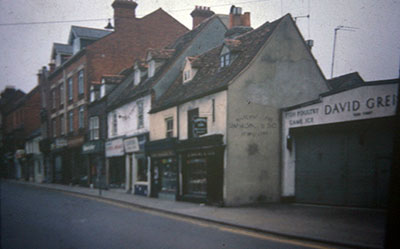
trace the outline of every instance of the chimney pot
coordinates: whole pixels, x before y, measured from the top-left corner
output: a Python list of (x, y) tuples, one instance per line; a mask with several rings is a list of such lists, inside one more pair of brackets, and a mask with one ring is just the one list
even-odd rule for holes
[(215, 14), (214, 12), (210, 10), (210, 7), (202, 6), (198, 6), (196, 5), (194, 10), (192, 11), (190, 15), (192, 16), (193, 20), (193, 29), (201, 23), (201, 22)]

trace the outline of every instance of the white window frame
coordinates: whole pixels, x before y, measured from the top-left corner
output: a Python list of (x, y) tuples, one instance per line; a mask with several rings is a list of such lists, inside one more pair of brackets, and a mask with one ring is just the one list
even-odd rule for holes
[(99, 138), (99, 117), (97, 116), (92, 116), (94, 117), (90, 117), (89, 132), (90, 140), (98, 140)]
[[(173, 124), (174, 126), (173, 122), (173, 120), (174, 122), (173, 117), (169, 117), (165, 119), (166, 134), (166, 138), (172, 138), (173, 136), (173, 127), (174, 129)], [(171, 127), (168, 126), (170, 125)]]
[(225, 67), (229, 66), (231, 62), (230, 53), (228, 52), (229, 53), (222, 54), (220, 58), (220, 64), (221, 68), (224, 67)]

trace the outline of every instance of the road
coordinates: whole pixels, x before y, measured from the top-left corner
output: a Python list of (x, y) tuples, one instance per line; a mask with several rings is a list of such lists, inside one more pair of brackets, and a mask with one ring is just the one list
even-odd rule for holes
[(132, 248), (136, 249), (147, 248), (151, 249), (166, 248), (176, 249), (235, 248), (241, 249), (274, 248), (325, 248), (310, 244), (265, 236), (209, 223), (171, 216), (156, 212), (143, 210), (116, 202), (99, 200), (95, 198), (86, 197), (9, 182), (1, 181), (1, 248), (5, 249), (44, 248), (76, 249), (81, 248)]

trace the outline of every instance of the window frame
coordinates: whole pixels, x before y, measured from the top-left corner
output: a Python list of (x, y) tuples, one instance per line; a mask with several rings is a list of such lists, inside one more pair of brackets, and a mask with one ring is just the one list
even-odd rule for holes
[(112, 123), (111, 130), (112, 128), (111, 133), (114, 137), (115, 136), (118, 134), (118, 122), (117, 118), (118, 120), (117, 113), (115, 112), (113, 112), (112, 117)]
[(144, 101), (142, 100), (138, 100), (137, 102), (136, 100), (137, 110), (137, 129), (140, 129), (144, 127)]
[(99, 120), (99, 116), (92, 116), (91, 118), (90, 116), (89, 127), (89, 140), (93, 141), (94, 140), (99, 140), (100, 138), (100, 132), (99, 127), (100, 129)]
[(78, 73), (78, 94), (81, 98), (84, 94), (84, 69), (81, 69)]
[(172, 138), (173, 136), (174, 127), (172, 126), (174, 125), (173, 120), (174, 122), (173, 117), (167, 117), (169, 118), (165, 118), (165, 126), (166, 134), (166, 138)]
[(72, 76), (67, 79), (68, 91), (68, 100), (70, 103), (73, 99), (73, 78)]
[(74, 132), (74, 115), (73, 110), (72, 110), (68, 112), (68, 132), (70, 133)]
[(85, 128), (84, 120), (84, 116), (85, 112), (84, 107), (83, 105), (79, 107), (78, 112), (78, 129), (82, 129)]

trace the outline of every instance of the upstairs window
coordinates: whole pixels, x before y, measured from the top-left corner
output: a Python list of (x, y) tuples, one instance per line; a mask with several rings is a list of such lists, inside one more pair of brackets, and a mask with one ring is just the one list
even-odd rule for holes
[(57, 129), (56, 123), (56, 119), (54, 118), (52, 121), (52, 127), (53, 137), (56, 137), (57, 135), (56, 129)]
[(115, 135), (116, 137), (118, 130), (117, 131), (118, 128), (117, 113), (115, 112), (113, 112), (112, 121), (112, 129), (111, 133), (114, 137)]
[(221, 54), (220, 61), (220, 66), (221, 68), (229, 66), (230, 62), (230, 53), (226, 53), (222, 55)]
[(99, 138), (99, 117), (97, 116), (93, 117), (91, 117), (89, 122), (90, 122), (89, 126), (90, 136), (90, 140), (98, 140)]
[(139, 129), (144, 127), (144, 111), (143, 100), (137, 101), (137, 111), (138, 109), (137, 116), (137, 128)]
[(103, 98), (105, 95), (106, 89), (106, 85), (104, 84), (102, 84), (100, 88), (100, 98)]
[(52, 108), (55, 109), (56, 107), (56, 93), (54, 89), (51, 94), (52, 94)]
[(65, 100), (64, 91), (64, 84), (63, 82), (60, 86), (59, 90), (60, 96), (60, 105), (63, 105)]
[(171, 117), (166, 119), (165, 118), (166, 132), (166, 138), (172, 138), (173, 136), (173, 118)]
[(73, 81), (72, 77), (69, 77), (67, 83), (68, 81), (68, 100), (71, 101), (73, 100)]
[(185, 72), (184, 70), (183, 77), (183, 81), (184, 83), (191, 80), (191, 72), (190, 70), (186, 70)]
[(79, 129), (84, 128), (84, 106), (80, 106), (79, 108), (78, 119), (78, 125)]
[(84, 70), (80, 70), (78, 73), (78, 93), (80, 96), (84, 94)]
[(61, 131), (61, 135), (65, 135), (65, 122), (64, 115), (63, 113), (60, 117), (60, 123)]
[(73, 132), (74, 130), (73, 124), (74, 122), (74, 118), (73, 111), (70, 111), (68, 114), (68, 120), (69, 132)]

